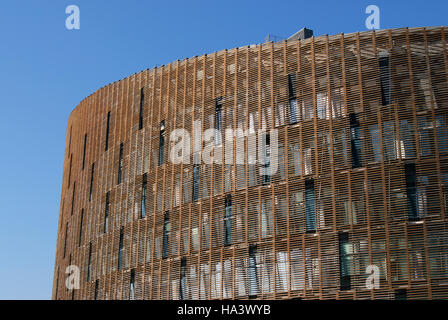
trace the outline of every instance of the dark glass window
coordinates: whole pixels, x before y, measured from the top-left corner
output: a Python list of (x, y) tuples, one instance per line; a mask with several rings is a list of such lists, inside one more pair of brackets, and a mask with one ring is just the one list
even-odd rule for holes
[(382, 105), (387, 105), (391, 104), (391, 92), (390, 87), (391, 83), (390, 79), (389, 58), (388, 56), (384, 56), (379, 58), (380, 75), (381, 91)]
[(84, 209), (82, 209), (81, 212), (80, 222), (79, 233), (78, 246), (81, 246), (82, 242), (82, 237), (83, 225), (84, 213)]
[(316, 230), (316, 218), (315, 201), (314, 180), (310, 179), (305, 181), (305, 203), (306, 225), (306, 231), (309, 232), (315, 232)]
[(110, 200), (110, 192), (107, 192), (106, 195), (105, 209), (104, 222), (104, 233), (107, 233), (108, 229), (109, 214)]
[(74, 207), (75, 200), (76, 186), (76, 182), (74, 182), (73, 185), (72, 199), (71, 208), (71, 215), (73, 215)]
[(193, 201), (194, 201), (198, 200), (199, 196), (199, 164), (194, 164), (193, 169), (193, 190), (192, 195)]
[(123, 227), (121, 227), (120, 232), (119, 243), (118, 260), (118, 270), (121, 270), (122, 266), (123, 250), (124, 231)]
[(251, 245), (249, 248), (249, 296), (252, 297), (256, 297), (258, 293), (258, 285), (257, 264), (257, 249), (256, 245)]
[(167, 258), (168, 257), (169, 249), (168, 251), (169, 245), (169, 239), (171, 228), (171, 226), (169, 218), (169, 212), (165, 212), (164, 218), (163, 233), (163, 258)]
[(105, 144), (105, 151), (109, 150), (108, 149), (109, 143), (109, 138), (110, 122), (111, 112), (109, 111), (107, 115), (106, 131)]
[(117, 184), (120, 184), (122, 180), (122, 176), (123, 160), (123, 143), (120, 144), (119, 156), (118, 171), (118, 175)]
[(222, 134), (222, 97), (218, 97), (215, 101), (215, 131), (216, 129), (215, 144), (217, 145), (221, 144), (222, 140), (221, 136)]
[(144, 103), (144, 88), (141, 88), (140, 99), (139, 119), (139, 129), (140, 131), (143, 127), (143, 123)]
[(270, 182), (270, 134), (265, 134), (263, 143), (264, 143), (263, 153), (262, 174), (262, 183), (265, 184), (269, 184)]
[(87, 271), (87, 281), (90, 281), (91, 262), (92, 248), (92, 244), (90, 241), (89, 246), (88, 260)]
[(416, 173), (416, 168), (414, 163), (406, 163), (405, 166), (406, 194), (407, 192), (408, 215), (409, 219), (412, 220), (418, 219), (419, 215), (418, 213), (417, 196)]
[(73, 154), (70, 155), (69, 171), (68, 180), (67, 187), (71, 186), (70, 185), (71, 178), (72, 162)]
[(407, 300), (407, 290), (405, 289), (399, 289), (395, 290), (394, 294), (395, 298), (395, 300)]
[(164, 157), (165, 139), (165, 121), (163, 120), (160, 125), (160, 129), (159, 146), (159, 154), (158, 165), (162, 165), (164, 162)]
[(142, 188), (141, 205), (141, 218), (145, 218), (146, 216), (146, 208), (147, 190), (147, 173), (143, 174)]
[(230, 245), (232, 242), (232, 204), (231, 197), (229, 194), (225, 199), (225, 215), (224, 219), (225, 225), (224, 224), (225, 230), (225, 242), (224, 240), (225, 245)]
[(130, 277), (129, 292), (129, 300), (134, 300), (135, 298), (135, 272), (133, 268), (131, 271)]
[(339, 233), (338, 237), (339, 239), (339, 254), (340, 276), (340, 290), (351, 290), (350, 271), (350, 246), (349, 237), (348, 233)]
[(181, 260), (180, 273), (179, 295), (179, 298), (182, 300), (186, 299), (186, 290), (187, 286), (186, 279), (187, 268), (186, 263), (186, 258), (182, 258)]
[(68, 233), (68, 222), (66, 222), (65, 232), (64, 239), (64, 245), (63, 254), (63, 258), (65, 258), (66, 254), (67, 239)]
[(362, 151), (361, 148), (361, 134), (359, 122), (358, 117), (356, 114), (350, 114), (350, 134), (351, 142), (352, 162), (352, 166), (353, 168), (357, 168), (362, 166), (362, 159), (361, 155)]
[(289, 74), (288, 77), (289, 100), (290, 121), (291, 124), (297, 123), (298, 119), (298, 105), (296, 97), (296, 74)]
[(85, 164), (86, 149), (87, 139), (87, 134), (85, 134), (84, 139), (83, 155), (82, 164), (82, 170), (84, 170)]
[(98, 300), (98, 280), (96, 280), (95, 283), (94, 296), (94, 300)]
[(93, 200), (92, 199), (93, 189), (94, 175), (95, 163), (92, 163), (91, 172), (90, 186), (89, 191), (89, 201)]

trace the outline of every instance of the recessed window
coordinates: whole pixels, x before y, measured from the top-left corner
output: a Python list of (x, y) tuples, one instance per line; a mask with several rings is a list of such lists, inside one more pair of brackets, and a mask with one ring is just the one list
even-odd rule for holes
[(167, 258), (168, 257), (169, 249), (169, 239), (170, 235), (171, 227), (169, 216), (169, 212), (165, 212), (164, 218), (163, 233), (163, 249), (162, 256), (163, 258)]
[(140, 131), (143, 127), (143, 122), (144, 104), (144, 87), (141, 88), (140, 98), (140, 102), (139, 117), (139, 129)]
[(104, 233), (107, 233), (108, 231), (109, 214), (110, 200), (110, 192), (107, 192), (106, 195), (105, 209), (104, 220)]
[(315, 205), (316, 199), (315, 201), (314, 179), (310, 179), (305, 181), (305, 203), (306, 225), (306, 231), (310, 233), (315, 232), (316, 230), (316, 212)]
[(92, 244), (90, 241), (89, 246), (88, 260), (87, 271), (87, 281), (90, 281), (91, 262), (92, 248)]
[(199, 164), (194, 164), (193, 169), (193, 188), (192, 197), (193, 201), (197, 201), (199, 197)]
[(79, 231), (78, 246), (81, 246), (82, 242), (83, 223), (84, 215), (84, 209), (81, 210), (80, 222)]
[(348, 233), (343, 233), (339, 233), (338, 237), (339, 243), (339, 254), (340, 276), (340, 290), (351, 290), (350, 267), (350, 255), (351, 251)]
[(181, 260), (180, 273), (179, 295), (179, 299), (183, 300), (186, 299), (186, 291), (187, 287), (186, 278), (187, 271), (186, 262), (186, 258), (182, 258)]
[(73, 215), (74, 207), (75, 198), (76, 188), (76, 182), (74, 182), (73, 185), (72, 197), (71, 210), (71, 215)]
[(96, 280), (95, 283), (94, 296), (94, 300), (98, 300), (98, 280)]
[(72, 166), (72, 162), (73, 154), (70, 155), (69, 171), (68, 180), (67, 187), (71, 186), (70, 185), (71, 177)]
[(85, 164), (86, 150), (87, 138), (87, 134), (85, 134), (84, 139), (83, 155), (82, 162), (82, 170), (84, 170)]
[(165, 140), (165, 121), (163, 120), (160, 125), (159, 144), (159, 154), (158, 165), (162, 165), (164, 162), (164, 158)]
[(215, 144), (219, 146), (222, 142), (221, 132), (222, 130), (222, 97), (219, 97), (215, 99), (215, 125), (214, 123), (215, 129)]
[(409, 220), (415, 220), (419, 218), (419, 211), (417, 195), (417, 187), (416, 168), (414, 163), (406, 163), (405, 166), (406, 194), (407, 193), (408, 214)]
[(105, 151), (109, 150), (108, 149), (109, 143), (109, 138), (110, 122), (111, 112), (109, 111), (107, 115), (106, 129), (105, 144)]
[(391, 84), (390, 77), (389, 60), (389, 56), (383, 56), (379, 58), (380, 76), (381, 90), (381, 94), (382, 104), (384, 106), (391, 104), (391, 87), (390, 89)]
[(124, 232), (124, 228), (122, 226), (120, 230), (119, 242), (118, 259), (118, 270), (121, 270), (122, 268), (123, 249)]
[(140, 218), (145, 218), (146, 216), (146, 209), (147, 191), (147, 173), (143, 174), (142, 186), (141, 205), (141, 214)]
[(263, 152), (262, 169), (261, 167), (262, 173), (262, 184), (269, 184), (270, 182), (270, 154), (271, 150), (270, 145), (270, 134), (266, 133), (263, 138)]
[(129, 300), (135, 300), (135, 272), (133, 268), (131, 271), (130, 277), (129, 290)]
[(65, 230), (64, 241), (63, 257), (64, 259), (66, 255), (66, 253), (67, 240), (68, 232), (68, 222), (66, 222)]
[(398, 289), (394, 291), (394, 296), (395, 300), (407, 300), (407, 290), (405, 289)]
[(289, 104), (290, 124), (293, 124), (298, 122), (298, 105), (296, 95), (296, 84), (297, 80), (296, 79), (296, 75), (295, 73), (293, 74), (289, 74), (288, 77), (289, 102)]
[(90, 189), (89, 187), (89, 203), (92, 199), (93, 189), (94, 175), (95, 163), (92, 163), (91, 170)]
[(352, 168), (358, 168), (362, 166), (362, 161), (361, 152), (362, 154), (361, 145), (361, 134), (359, 122), (358, 117), (358, 115), (354, 114), (350, 114), (350, 134), (351, 142), (352, 164)]
[(257, 264), (257, 249), (256, 245), (251, 245), (249, 248), (249, 276), (248, 274), (249, 280), (249, 295), (251, 298), (255, 298), (257, 296), (258, 292), (258, 285)]
[(231, 197), (229, 194), (225, 199), (225, 214), (224, 219), (225, 235), (224, 244), (229, 246), (232, 242), (232, 202)]
[(118, 171), (117, 184), (120, 184), (122, 180), (122, 176), (123, 160), (123, 149), (124, 147), (122, 142), (120, 145), (119, 154)]

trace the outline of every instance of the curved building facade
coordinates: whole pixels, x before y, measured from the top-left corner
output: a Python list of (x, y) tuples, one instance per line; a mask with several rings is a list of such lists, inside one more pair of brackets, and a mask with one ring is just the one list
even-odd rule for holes
[[(196, 57), (138, 73), (104, 87), (83, 100), (72, 112), (68, 121), (53, 292), (53, 299), (439, 299), (448, 298), (448, 29), (442, 27), (372, 31), (253, 45)], [(80, 289), (66, 288), (67, 266), (76, 266), (80, 272)]]

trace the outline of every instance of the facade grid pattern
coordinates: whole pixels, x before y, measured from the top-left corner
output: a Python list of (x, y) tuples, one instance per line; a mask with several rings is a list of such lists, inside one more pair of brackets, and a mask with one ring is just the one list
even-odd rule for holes
[[(448, 299), (448, 30), (445, 26), (361, 32), (247, 46), (195, 57), (137, 73), (102, 88), (82, 101), (73, 111), (68, 120), (53, 291), (53, 299), (392, 299)], [(220, 128), (223, 133), (214, 147), (215, 163), (171, 162), (170, 132), (182, 127), (194, 138), (199, 138), (207, 128)], [(252, 143), (247, 133), (267, 131), (272, 144), (274, 130), (278, 144), (277, 156), (269, 165), (279, 169), (272, 175), (259, 175), (267, 168), (250, 157), (257, 145)], [(65, 285), (66, 267), (76, 264), (81, 270), (80, 290), (68, 290)], [(379, 268), (379, 286), (373, 289), (366, 286), (372, 264)], [(198, 149), (191, 146), (192, 159), (200, 154), (205, 146), (201, 143)], [(230, 140), (224, 134), (225, 129), (237, 130)]]

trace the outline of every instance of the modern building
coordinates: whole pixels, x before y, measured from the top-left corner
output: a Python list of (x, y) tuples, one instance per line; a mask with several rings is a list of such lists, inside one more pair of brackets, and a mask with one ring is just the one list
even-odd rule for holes
[[(73, 110), (68, 121), (53, 293), (55, 299), (448, 299), (448, 27), (429, 27), (373, 31), (317, 37), (302, 37), (221, 51), (184, 60), (141, 72), (103, 87), (85, 99)], [(66, 288), (67, 268), (70, 264), (80, 268), (80, 288), (73, 290)]]

